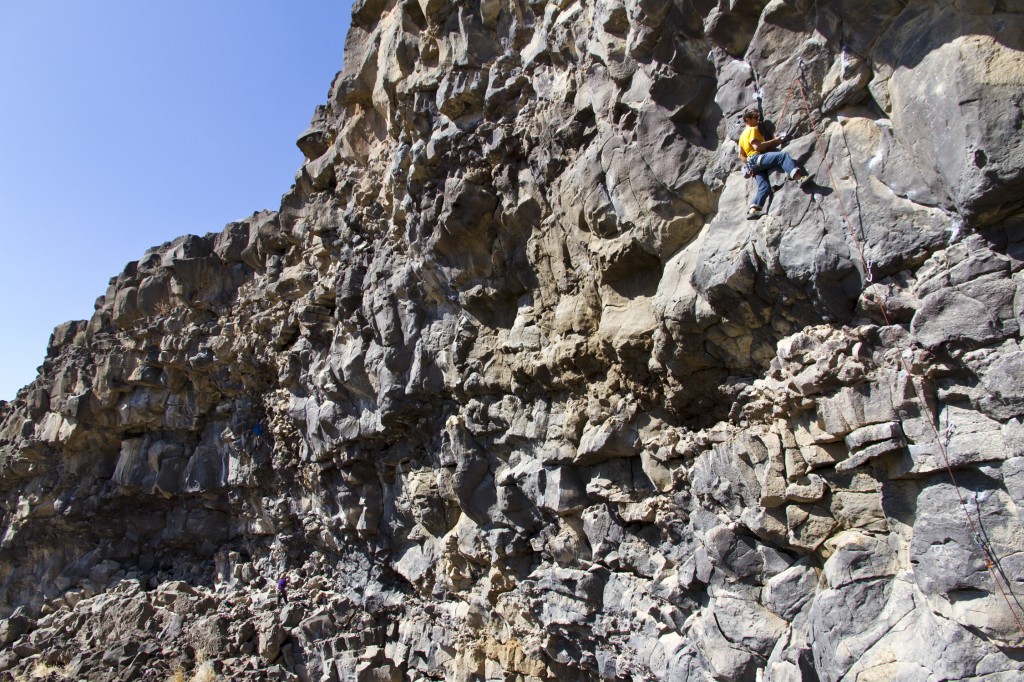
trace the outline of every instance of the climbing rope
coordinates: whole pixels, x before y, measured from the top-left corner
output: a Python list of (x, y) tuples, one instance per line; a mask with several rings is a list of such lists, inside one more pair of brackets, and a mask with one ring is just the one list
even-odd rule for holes
[[(927, 403), (922, 391), (913, 380), (914, 376), (901, 349), (897, 346), (901, 365), (909, 378), (916, 397), (926, 415), (926, 420), (931, 428), (943, 459), (943, 462), (959, 500), (960, 506), (969, 525), (976, 545), (994, 582), (1022, 634), (1024, 634), (1024, 624), (1012, 605), (995, 569), (998, 562), (994, 551), (984, 542), (977, 526), (968, 511), (967, 504), (950, 462), (947, 449), (948, 441), (945, 445), (936, 425), (936, 418)], [(885, 308), (884, 302), (880, 297), (878, 305), (888, 327), (892, 325)], [(952, 432), (949, 428), (949, 420), (947, 415), (947, 434), (951, 440)], [(1007, 580), (1007, 586), (1012, 592), (1012, 588)], [(980, 507), (977, 511), (980, 520)]]
[[(835, 190), (846, 223), (847, 229), (856, 249), (862, 265), (865, 278), (869, 283), (873, 281), (873, 274), (859, 242), (854, 232), (852, 223), (830, 165), (823, 150), (821, 155), (830, 181)], [(801, 72), (796, 81), (801, 93), (808, 117), (808, 121), (815, 136), (819, 151), (824, 148), (821, 137), (814, 122), (810, 106), (803, 83), (802, 61), (801, 64)]]
[[(794, 80), (791, 84), (786, 97), (782, 111), (778, 118), (778, 123), (781, 124), (785, 118), (797, 81)], [(749, 182), (747, 184), (745, 201), (749, 204), (750, 199), (751, 183), (755, 183), (754, 173), (750, 173), (748, 177)], [(757, 87), (755, 96), (762, 113), (762, 119), (764, 119), (763, 105), (763, 97), (759, 88)], [(766, 213), (771, 204), (773, 196), (770, 194), (767, 200), (768, 205), (764, 208)], [(755, 85), (757, 81), (756, 72), (754, 73)], [(776, 136), (778, 132), (778, 127), (776, 124)]]
[[(1024, 624), (1017, 612), (1012, 606), (1006, 590), (996, 571), (998, 561), (995, 553), (984, 540), (968, 510), (967, 504), (950, 462), (947, 449), (948, 441), (944, 444), (936, 423), (936, 417), (928, 405), (923, 390), (919, 388), (902, 349), (897, 342), (896, 347), (901, 364), (910, 381), (916, 399), (920, 404), (933, 433), (945, 466), (957, 495), (963, 512), (972, 533), (973, 539), (995, 584), (1022, 634), (1024, 634)], [(865, 281), (870, 285), (874, 281), (872, 261), (866, 258), (862, 246), (853, 229), (853, 225), (825, 153), (820, 151), (830, 181), (835, 189), (850, 237), (857, 252), (864, 270)], [(803, 83), (803, 62), (800, 60), (800, 73), (795, 82), (799, 87), (811, 128), (814, 133), (819, 151), (824, 149), (820, 135), (814, 122), (810, 105)], [(879, 297), (878, 306), (887, 326), (893, 326), (886, 309), (884, 297)], [(951, 440), (953, 429), (947, 417), (947, 438)], [(1013, 592), (1008, 580), (1007, 587)]]
[(786, 112), (787, 114), (789, 104), (796, 84), (795, 80), (790, 86), (787, 95), (783, 108), (778, 120), (780, 124), (785, 120)]

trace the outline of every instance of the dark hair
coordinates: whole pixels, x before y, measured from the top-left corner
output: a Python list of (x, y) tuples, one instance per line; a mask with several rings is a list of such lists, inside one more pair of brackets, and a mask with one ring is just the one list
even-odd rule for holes
[(756, 116), (760, 117), (760, 113), (759, 109), (755, 107), (751, 107), (746, 110), (743, 115), (743, 119), (746, 120), (752, 116)]

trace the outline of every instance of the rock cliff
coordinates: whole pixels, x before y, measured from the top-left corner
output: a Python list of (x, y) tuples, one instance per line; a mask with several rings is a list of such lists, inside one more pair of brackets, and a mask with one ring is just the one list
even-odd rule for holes
[[(306, 159), (278, 210), (156, 247), (114, 277), (91, 318), (56, 328), (37, 380), (1, 409), (0, 668), (12, 674), (106, 680), (218, 675), (239, 680), (1017, 680), (1024, 670), (1024, 349), (1024, 3), (1017, 0), (356, 0), (343, 68), (298, 144)], [(791, 132), (786, 150), (814, 177), (803, 189), (777, 175), (774, 198), (761, 221), (744, 219), (753, 188), (737, 161), (741, 111), (760, 102), (769, 129)], [(287, 571), (291, 603), (276, 607), (273, 584)]]

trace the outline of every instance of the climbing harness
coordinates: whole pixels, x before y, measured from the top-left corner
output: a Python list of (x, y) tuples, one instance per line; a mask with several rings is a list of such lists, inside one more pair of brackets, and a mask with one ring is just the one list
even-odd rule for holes
[[(745, 164), (746, 174), (748, 181), (746, 191), (746, 203), (750, 203), (750, 182), (756, 182), (755, 176), (756, 170), (756, 161), (748, 158)], [(778, 119), (779, 123), (784, 121), (796, 84), (795, 80), (790, 86), (780, 115)], [(762, 110), (762, 119), (763, 117), (763, 93), (760, 87), (755, 85), (754, 96), (758, 103), (758, 108)], [(773, 200), (773, 194), (769, 194), (762, 212), (766, 214)], [(754, 76), (756, 85), (757, 77), (755, 72)], [(801, 59), (800, 64), (802, 69), (803, 63)]]

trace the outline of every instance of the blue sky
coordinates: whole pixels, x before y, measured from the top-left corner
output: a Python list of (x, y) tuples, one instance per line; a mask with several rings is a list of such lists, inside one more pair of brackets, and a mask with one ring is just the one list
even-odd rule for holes
[(221, 231), (225, 224), (266, 208), (277, 209), (303, 159), (294, 142), (307, 127), (317, 104), (325, 103), (332, 76), (340, 69), (352, 0), (35, 0), (0, 3), (0, 316), (0, 400), (11, 400), (19, 388), (33, 380), (54, 326), (68, 320), (90, 318), (96, 298), (105, 293), (109, 280), (149, 248), (184, 234)]

